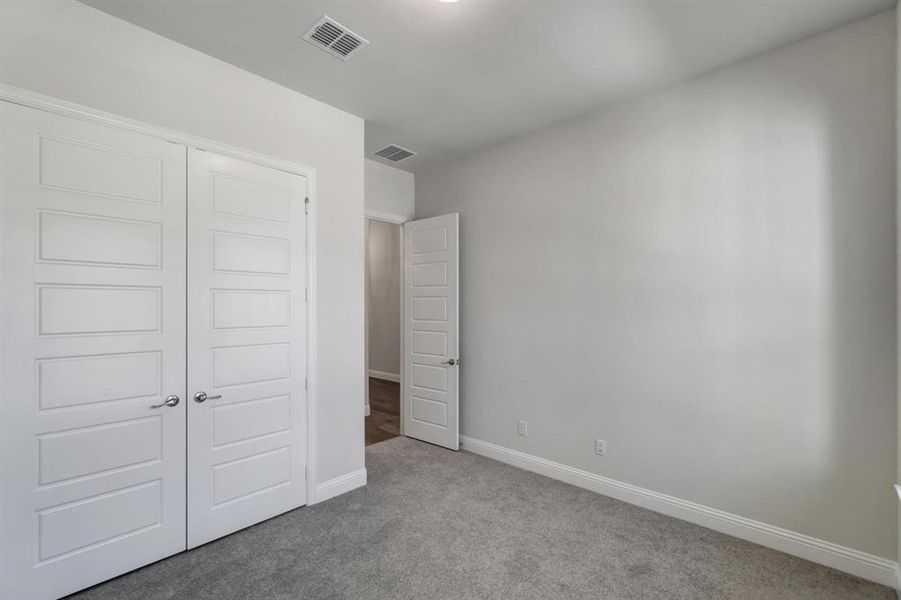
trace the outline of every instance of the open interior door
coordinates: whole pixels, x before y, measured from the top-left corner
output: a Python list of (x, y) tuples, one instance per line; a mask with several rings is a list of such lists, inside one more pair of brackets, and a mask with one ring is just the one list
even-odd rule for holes
[(404, 364), (402, 394), (405, 435), (455, 450), (459, 449), (459, 329), (458, 292), (459, 288), (458, 213), (404, 223), (404, 238), (405, 273), (404, 284)]

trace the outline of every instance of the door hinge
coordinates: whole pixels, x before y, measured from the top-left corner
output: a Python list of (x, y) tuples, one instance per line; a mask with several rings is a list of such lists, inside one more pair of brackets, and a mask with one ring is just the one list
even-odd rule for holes
[(308, 377), (305, 377), (304, 386), (305, 391), (308, 391)]
[(305, 479), (308, 479), (309, 477), (309, 470), (308, 465), (305, 465)]
[(309, 207), (310, 201), (309, 197), (305, 197), (304, 203), (305, 205), (305, 214), (309, 214)]
[(309, 300), (308, 292), (308, 288), (305, 288), (304, 292), (305, 302), (308, 302)]

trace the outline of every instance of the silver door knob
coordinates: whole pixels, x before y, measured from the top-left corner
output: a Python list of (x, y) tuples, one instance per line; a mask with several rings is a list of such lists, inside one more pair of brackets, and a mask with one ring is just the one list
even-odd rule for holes
[(218, 399), (222, 398), (222, 395), (209, 395), (204, 391), (200, 391), (194, 394), (194, 399), (196, 403), (202, 403), (207, 400), (211, 400)]
[(460, 361), (461, 360), (452, 358), (450, 359), (441, 363), (447, 365), (451, 366), (460, 365)]
[(151, 406), (152, 409), (156, 409), (161, 408), (165, 406), (169, 407), (173, 407), (179, 404), (180, 398), (176, 395), (171, 395), (166, 398), (164, 402), (157, 404)]

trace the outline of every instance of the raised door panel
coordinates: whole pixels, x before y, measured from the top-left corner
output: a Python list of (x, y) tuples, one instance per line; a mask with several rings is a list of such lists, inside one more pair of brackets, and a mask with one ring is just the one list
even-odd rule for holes
[(39, 336), (49, 336), (66, 335), (71, 336), (157, 333), (161, 333), (163, 291), (161, 286), (142, 286), (94, 285), (86, 286), (78, 285), (38, 284), (36, 288), (38, 301), (37, 332)]
[(267, 383), (287, 380), (291, 377), (290, 360), (290, 342), (277, 342), (266, 344), (248, 344), (235, 346), (211, 348), (211, 384), (216, 388)]
[(279, 185), (275, 185), (251, 179), (245, 179), (220, 173), (211, 173), (213, 212), (221, 215), (284, 224), (290, 223), (291, 207), (291, 188)]
[(213, 271), (229, 273), (239, 273), (251, 275), (284, 276), (289, 275), (290, 250), (290, 240), (283, 238), (241, 234), (231, 231), (211, 231), (212, 245), (211, 254)]
[[(84, 553), (111, 543), (124, 536), (132, 537), (162, 528), (162, 481), (158, 479), (152, 481), (38, 511), (38, 557), (41, 562), (56, 561), (78, 553)], [(92, 523), (86, 528), (85, 523)]]
[[(161, 415), (128, 419), (124, 421), (75, 428), (65, 431), (38, 435), (39, 485), (55, 484), (70, 479), (105, 473), (111, 470), (129, 468), (162, 460), (163, 436)], [(98, 449), (115, 449), (115, 451), (98, 451)]]
[(306, 503), (306, 389), (306, 254), (306, 178), (207, 152), (189, 151), (189, 339), (188, 368), (191, 394), (202, 391), (210, 398), (202, 402), (189, 402), (189, 444), (188, 545), (193, 547)]
[(126, 149), (114, 141), (110, 143), (89, 141), (77, 134), (72, 137), (64, 137), (35, 132), (38, 145), (38, 180), (40, 185), (64, 191), (162, 205), (166, 185), (163, 162), (165, 158), (151, 153)]
[(213, 407), (212, 411), (213, 419), (213, 446), (221, 446), (288, 431), (290, 424), (291, 401), (288, 395), (252, 400)]
[(289, 326), (290, 302), (290, 292), (283, 290), (272, 291), (234, 290), (212, 290), (212, 328), (217, 329), (240, 329), (274, 327), (285, 327)]
[(73, 407), (141, 398), (154, 398), (162, 396), (162, 351), (156, 351), (56, 358), (43, 358), (36, 360), (36, 381), (38, 410), (42, 411), (57, 408)]
[(185, 404), (153, 409), (169, 394), (185, 395), (185, 148), (156, 138), (0, 102), (3, 133), (0, 151), (0, 226), (3, 255), (0, 322), (2, 326), (2, 402), (0, 406), (0, 530), (4, 548), (0, 578), (0, 596), (7, 598), (56, 598), (185, 549)]
[(38, 216), (38, 261), (110, 266), (160, 268), (162, 255), (162, 225), (158, 222), (153, 222), (106, 218), (101, 216), (52, 211), (39, 211)]

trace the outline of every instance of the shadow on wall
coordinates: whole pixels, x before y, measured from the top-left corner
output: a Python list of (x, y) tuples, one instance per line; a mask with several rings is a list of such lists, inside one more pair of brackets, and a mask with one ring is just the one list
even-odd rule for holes
[[(893, 15), (880, 15), (587, 117), (546, 129), (447, 166), (417, 174), (417, 218), (457, 211), (461, 216), (461, 352), (468, 362), (461, 374), (461, 429), (463, 434), (885, 557), (895, 557), (893, 480), (895, 476), (895, 272)], [(595, 437), (607, 439), (608, 455), (600, 460), (591, 451)], [(530, 421), (528, 438), (514, 434), (518, 418)]]
[[(834, 514), (852, 507), (857, 515), (879, 515), (880, 527), (871, 524), (861, 516), (852, 516), (865, 539), (871, 539), (881, 555), (896, 559), (897, 529), (887, 525), (898, 506), (894, 490), (895, 472), (891, 465), (897, 439), (897, 266), (897, 211), (893, 178), (880, 174), (896, 173), (894, 130), (895, 96), (884, 89), (883, 82), (893, 78), (864, 48), (856, 50), (856, 68), (872, 80), (861, 85), (855, 101), (863, 104), (853, 120), (840, 118), (843, 107), (832, 103), (824, 113), (827, 134), (831, 228), (826, 230), (831, 247), (830, 263), (831, 303), (829, 348), (831, 355), (831, 401), (828, 440), (831, 472), (826, 475), (825, 501), (833, 505), (822, 512)], [(834, 484), (841, 477), (841, 487)]]

